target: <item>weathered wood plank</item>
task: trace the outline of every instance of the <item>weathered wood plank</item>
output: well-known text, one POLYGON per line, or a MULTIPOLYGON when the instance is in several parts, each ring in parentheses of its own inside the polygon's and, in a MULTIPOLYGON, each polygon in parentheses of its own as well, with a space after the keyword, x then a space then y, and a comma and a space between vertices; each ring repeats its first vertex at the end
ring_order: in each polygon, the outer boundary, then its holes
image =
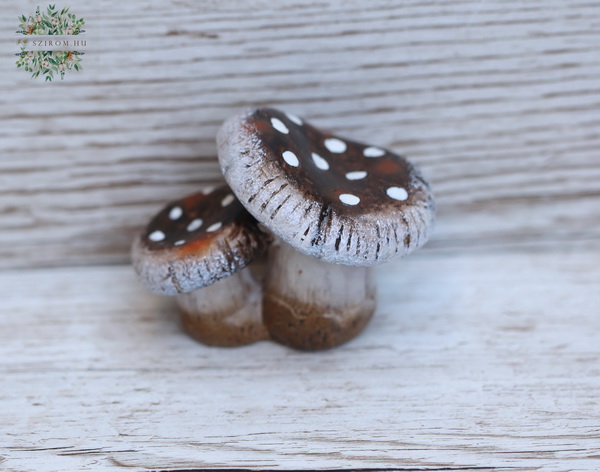
MULTIPOLYGON (((125 262, 131 237, 164 202, 219 180, 214 137, 221 121, 240 107, 259 104, 283 107, 344 135, 388 146, 413 158, 431 179, 439 199, 439 224, 431 247, 452 247, 465 244, 490 245, 505 243, 600 238, 600 132, 600 56, 597 52, 600 8, 596 1, 557 1, 370 2, 368 10, 361 2, 284 2, 274 5, 256 1, 212 2, 168 2, 152 0, 135 4, 113 1, 72 7, 87 20, 88 37, 93 46, 84 61, 85 71, 49 85, 30 80, 24 72, 8 66, 0 69, 0 207, 0 267, 125 262)), ((5 6, 16 15, 2 15, 0 26, 5 32, 14 29, 15 18, 27 5, 12 0, 5 6)), ((0 55, 10 62, 16 46, 7 41, 0 43, 0 55)))
POLYGON ((419 253, 403 262, 378 268, 381 305, 371 326, 352 343, 329 352, 302 354, 267 342, 239 349, 206 348, 187 338, 179 328, 172 300, 143 293, 128 267, 50 269, 0 272, 0 299, 2 303, 0 357, 0 457, 5 471, 144 470, 219 467, 276 468, 389 467, 424 470, 563 470, 598 470, 600 463, 599 349, 600 257, 597 248, 559 252, 464 254, 419 253))

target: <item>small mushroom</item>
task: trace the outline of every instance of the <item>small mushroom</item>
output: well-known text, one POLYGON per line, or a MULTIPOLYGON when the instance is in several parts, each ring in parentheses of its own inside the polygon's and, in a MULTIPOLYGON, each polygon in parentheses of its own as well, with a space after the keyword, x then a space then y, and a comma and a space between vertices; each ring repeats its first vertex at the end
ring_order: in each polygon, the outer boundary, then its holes
POLYGON ((244 208, 227 187, 223 186, 207 194, 197 193, 170 203, 153 218, 144 231, 134 242, 132 248, 132 259, 133 265, 143 285, 152 292, 164 295, 175 295, 182 314, 182 324, 191 335, 205 344, 220 346, 236 346, 251 343, 268 337, 261 318, 262 289, 249 270, 242 270, 265 251, 271 236, 260 229, 256 221, 244 208))
POLYGON ((269 253, 269 268, 264 290, 263 319, 273 339, 299 349, 322 349, 342 344, 355 336, 366 326, 374 311, 376 294, 370 267, 408 254, 426 242, 434 220, 435 204, 428 183, 414 166, 403 158, 385 149, 344 139, 317 129, 298 117, 273 109, 249 109, 227 120, 218 133, 219 161, 226 180, 240 201, 255 218, 279 238, 269 253))

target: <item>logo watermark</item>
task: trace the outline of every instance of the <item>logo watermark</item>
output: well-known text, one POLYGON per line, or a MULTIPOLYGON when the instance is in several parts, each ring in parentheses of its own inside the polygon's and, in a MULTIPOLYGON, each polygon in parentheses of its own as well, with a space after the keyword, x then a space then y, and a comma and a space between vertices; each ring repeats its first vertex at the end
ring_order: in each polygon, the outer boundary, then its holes
POLYGON ((56 5, 49 5, 44 12, 37 7, 35 14, 27 16, 23 15, 19 17, 19 28, 16 32, 19 36, 16 44, 21 48, 15 65, 31 73, 31 78, 44 77, 46 81, 52 81, 58 74, 62 80, 67 72, 78 71, 82 70, 82 57, 87 46, 87 41, 84 36, 80 36, 84 31, 85 20, 69 12, 69 8, 65 7, 60 11, 56 9, 56 5))

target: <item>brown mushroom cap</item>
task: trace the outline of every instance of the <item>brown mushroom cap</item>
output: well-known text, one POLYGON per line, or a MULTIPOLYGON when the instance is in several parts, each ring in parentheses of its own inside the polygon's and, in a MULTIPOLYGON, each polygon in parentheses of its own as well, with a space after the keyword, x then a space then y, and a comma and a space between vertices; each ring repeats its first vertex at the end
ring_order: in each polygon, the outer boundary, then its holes
POLYGON ((154 217, 140 236, 134 241, 132 249, 132 259, 133 265, 143 284, 152 292, 167 295, 190 292, 212 284, 217 281, 232 275, 245 267, 256 257, 265 251, 271 237, 260 229, 255 219, 249 214, 225 185, 207 194, 197 193, 170 203, 154 217))
POLYGON ((435 205, 429 185, 418 169, 404 158, 384 149, 340 138, 316 128, 297 117, 274 109, 265 108, 248 110, 227 120, 218 133, 219 160, 226 180, 240 201, 257 220, 297 250, 331 263, 362 266, 376 265, 407 254, 426 243, 434 221, 435 205))

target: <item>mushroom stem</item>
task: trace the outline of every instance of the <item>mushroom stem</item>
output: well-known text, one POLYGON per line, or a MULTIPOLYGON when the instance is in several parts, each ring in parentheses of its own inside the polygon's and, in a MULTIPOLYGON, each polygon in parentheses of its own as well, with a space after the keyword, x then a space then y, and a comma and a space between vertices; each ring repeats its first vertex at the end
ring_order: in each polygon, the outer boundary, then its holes
POLYGON ((245 269, 209 286, 189 293, 181 294, 176 297, 177 303, 181 311, 181 320, 184 327, 192 337, 207 345, 228 347, 244 345, 268 338, 268 334, 262 322, 261 307, 262 290, 259 284, 253 277, 249 269, 245 269))
POLYGON ((344 343, 359 334, 371 318, 376 306, 376 290, 371 269, 367 267, 358 267, 329 264, 307 255, 302 254, 283 242, 271 246, 269 254, 269 265, 265 285, 263 303, 263 320, 272 338, 277 341, 297 349, 308 350, 327 349, 344 343))

